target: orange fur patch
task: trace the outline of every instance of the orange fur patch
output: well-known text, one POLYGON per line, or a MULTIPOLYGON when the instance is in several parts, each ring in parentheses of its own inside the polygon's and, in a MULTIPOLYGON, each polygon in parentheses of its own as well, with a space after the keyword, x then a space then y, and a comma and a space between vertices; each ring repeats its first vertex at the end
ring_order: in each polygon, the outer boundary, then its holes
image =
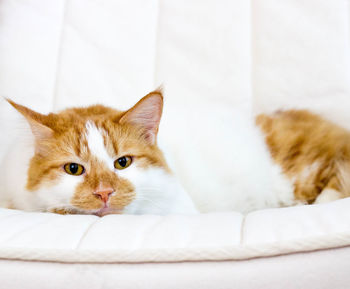
POLYGON ((290 179, 294 181, 294 193, 296 199, 309 203, 313 203, 321 192, 325 189, 333 189, 340 192, 342 197, 349 196, 349 188, 343 186, 342 175, 344 175, 344 168, 348 170, 350 163, 350 133, 344 129, 320 117, 305 110, 290 110, 288 111, 279 111, 272 115, 261 115, 257 116, 256 121, 266 136, 266 142, 273 158, 282 168, 284 172, 290 179))

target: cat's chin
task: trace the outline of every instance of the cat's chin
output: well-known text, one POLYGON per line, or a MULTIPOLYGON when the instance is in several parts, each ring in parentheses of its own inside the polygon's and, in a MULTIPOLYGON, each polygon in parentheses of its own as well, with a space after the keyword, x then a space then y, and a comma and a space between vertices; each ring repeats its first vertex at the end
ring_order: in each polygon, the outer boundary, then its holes
POLYGON ((57 208, 49 209, 48 211, 53 213, 65 215, 68 214, 72 214, 91 215, 95 215, 101 217, 111 214, 122 214, 122 210, 120 210, 113 208, 108 207, 104 207, 100 209, 94 210, 85 210, 72 207, 66 207, 62 208, 57 208))
POLYGON ((122 210, 120 210, 108 207, 106 207, 99 209, 99 210, 92 213, 92 214, 96 215, 100 217, 102 217, 106 215, 113 214, 121 214, 122 212, 122 210))

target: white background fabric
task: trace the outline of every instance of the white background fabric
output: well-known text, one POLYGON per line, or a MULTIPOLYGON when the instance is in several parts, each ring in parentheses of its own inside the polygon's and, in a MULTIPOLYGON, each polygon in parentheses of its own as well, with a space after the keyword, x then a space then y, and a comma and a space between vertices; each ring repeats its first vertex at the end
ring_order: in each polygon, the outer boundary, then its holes
MULTIPOLYGON (((349 128, 350 44, 350 4, 348 0, 263 0, 208 0, 204 1, 138 0, 126 1, 58 0, 54 1, 36 0, 1 0, 0 5, 0 94, 43 113, 69 106, 101 103, 123 109, 133 104, 142 96, 162 83, 165 89, 166 105, 161 132, 171 140, 171 150, 184 144, 180 133, 176 135, 165 128, 177 127, 177 132, 184 131, 195 115, 197 121, 211 119, 222 120, 222 112, 234 108, 246 113, 270 112, 278 108, 309 108, 349 128)), ((251 213, 246 218, 236 213, 211 214, 190 218, 177 216, 161 217, 109 216, 102 219, 92 216, 63 216, 0 210, 0 258, 36 259, 74 262, 82 258, 87 262, 100 258, 99 262, 109 258, 114 262, 156 261, 237 259, 348 245, 350 228, 349 199, 326 205, 268 210, 251 213)), ((38 268, 48 273, 55 269, 57 283, 53 282, 51 288, 58 288, 64 278, 71 280, 70 276, 85 276, 74 284, 86 281, 91 288, 112 287, 104 276, 121 280, 131 288, 141 288, 148 273, 159 276, 159 288, 192 288, 188 286, 171 286, 173 271, 179 272, 178 284, 189 284, 193 279, 189 272, 204 278, 192 283, 192 287, 209 288, 211 284, 222 284, 221 288, 251 288, 258 284, 263 288, 302 288, 347 288, 349 278, 345 271, 349 266, 349 248, 316 253, 300 254, 240 262, 137 265, 104 265, 99 274, 82 274, 103 265, 61 265, 56 263, 45 264, 29 262, 0 261, 1 283, 14 282, 13 277, 23 267, 23 273, 16 286, 24 288, 36 283, 33 272, 38 268), (249 282, 254 275, 257 283, 249 282), (210 284, 208 275, 216 282, 210 284)), ((17 127, 18 116, 4 100, 0 100, 0 160, 6 152, 15 134, 20 132, 17 127)), ((211 140, 205 135, 197 135, 197 140, 206 139, 206 147, 196 147, 198 160, 210 147, 215 148, 219 139, 227 135, 227 127, 216 128, 216 139, 211 140)), ((175 163, 188 156, 174 152, 175 163)), ((184 183, 190 184, 192 179, 181 176, 184 183)), ((221 172, 213 170, 213 182, 221 172)), ((186 144, 191 145, 191 140, 186 138, 186 144)))
POLYGON ((0 283, 3 288, 12 288, 31 289, 44 288, 57 289, 66 288, 113 289, 117 288, 132 289, 150 288, 155 289, 175 289, 179 288, 194 289, 201 288, 205 289, 218 288, 222 289, 283 288, 287 289, 306 288, 328 289, 330 288, 347 289, 349 282, 349 258, 344 258, 344 255, 349 256, 348 250, 341 248, 331 250, 280 256, 273 258, 261 258, 249 260, 228 262, 201 262, 167 263, 121 264, 70 264, 39 262, 0 261, 0 283), (329 264, 337 264, 337 270, 332 270, 329 264), (49 275, 50 282, 45 283, 49 275), (21 271, 21 279, 17 273, 21 271))

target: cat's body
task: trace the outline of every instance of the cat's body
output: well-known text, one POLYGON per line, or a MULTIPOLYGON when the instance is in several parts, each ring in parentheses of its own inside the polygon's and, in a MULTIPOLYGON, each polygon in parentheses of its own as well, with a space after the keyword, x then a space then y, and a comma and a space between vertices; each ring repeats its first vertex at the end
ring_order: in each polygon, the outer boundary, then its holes
POLYGON ((258 209, 328 201, 348 196, 350 187, 347 182, 350 169, 350 133, 343 129, 306 111, 292 111, 280 112, 270 116, 264 115, 257 116, 256 123, 249 118, 238 120, 231 133, 233 137, 232 149, 235 159, 232 170, 227 173, 227 189, 210 188, 210 175, 203 183, 207 189, 200 190, 192 189, 185 191, 171 172, 156 142, 156 137, 162 109, 162 97, 160 91, 155 91, 144 98, 128 111, 122 112, 102 106, 66 110, 58 114, 42 115, 11 102, 14 107, 23 114, 30 124, 34 136, 34 140, 24 136, 18 139, 7 155, 0 168, 3 173, 0 178, 3 188, 0 195, 0 205, 11 208, 35 211, 50 211, 60 213, 78 213, 103 215, 111 213, 144 214, 161 214, 182 213, 189 214, 202 212, 235 210, 246 213, 258 209))
POLYGON ((315 203, 321 203, 338 199, 350 196, 350 132, 320 117, 305 110, 290 110, 288 111, 279 111, 270 116, 266 115, 258 115, 256 121, 266 136, 266 142, 274 162, 281 166, 284 173, 293 183, 293 188, 294 198, 299 201, 310 204, 315 203))

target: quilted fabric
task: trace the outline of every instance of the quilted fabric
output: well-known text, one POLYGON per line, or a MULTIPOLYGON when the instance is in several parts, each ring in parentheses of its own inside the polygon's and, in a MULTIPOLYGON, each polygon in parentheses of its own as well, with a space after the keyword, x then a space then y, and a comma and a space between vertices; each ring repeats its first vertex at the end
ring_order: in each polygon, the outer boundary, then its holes
POLYGON ((47 213, 29 213, 4 209, 0 210, 0 258, 30 260, 94 263, 129 262, 169 262, 182 261, 237 260, 322 249, 333 248, 348 245, 350 238, 350 198, 323 205, 263 210, 251 213, 246 216, 234 212, 205 214, 192 216, 171 215, 167 216, 153 216, 109 215, 104 217, 71 215, 64 216, 47 213))
MULTIPOLYGON (((166 94, 166 105, 162 131, 177 164, 186 156, 186 151, 178 151, 185 141, 180 137, 176 138, 168 128, 176 127, 178 132, 185 131, 195 112, 198 121, 210 118, 226 124, 216 128, 216 139, 208 140, 207 147, 215 147, 217 140, 227 135, 227 122, 222 121, 223 111, 234 108, 246 113, 269 111, 282 107, 310 108, 349 128, 348 116, 350 75, 349 67, 349 1, 337 0, 280 1, 276 0, 255 1, 225 0, 190 1, 154 0, 113 1, 61 0, 54 1, 34 0, 15 1, 3 0, 0 4, 0 94, 42 112, 47 112, 75 105, 85 105, 98 102, 121 108, 129 107, 141 96, 163 83, 166 94)), ((29 213, 0 209, 0 258, 68 262, 149 262, 215 260, 234 260, 346 246, 350 245, 350 199, 346 199, 323 205, 258 211, 245 216, 232 212, 194 216, 108 216, 101 218, 90 216, 62 216, 50 214, 29 213)), ((18 117, 2 99, 0 105, 0 159, 6 152, 15 134, 20 132, 17 128, 18 117)), ((191 180, 189 169, 184 168, 179 175, 186 187, 191 188, 201 179, 191 180)), ((196 146, 197 155, 191 157, 199 162, 205 152, 196 146)), ((213 170, 213 187, 220 185, 215 176, 223 172, 213 170)), ((225 152, 218 152, 218 158, 225 158, 225 152)), ((199 135, 197 140, 207 139, 205 135, 199 135)), ((189 137, 185 144, 192 145, 189 137)))

